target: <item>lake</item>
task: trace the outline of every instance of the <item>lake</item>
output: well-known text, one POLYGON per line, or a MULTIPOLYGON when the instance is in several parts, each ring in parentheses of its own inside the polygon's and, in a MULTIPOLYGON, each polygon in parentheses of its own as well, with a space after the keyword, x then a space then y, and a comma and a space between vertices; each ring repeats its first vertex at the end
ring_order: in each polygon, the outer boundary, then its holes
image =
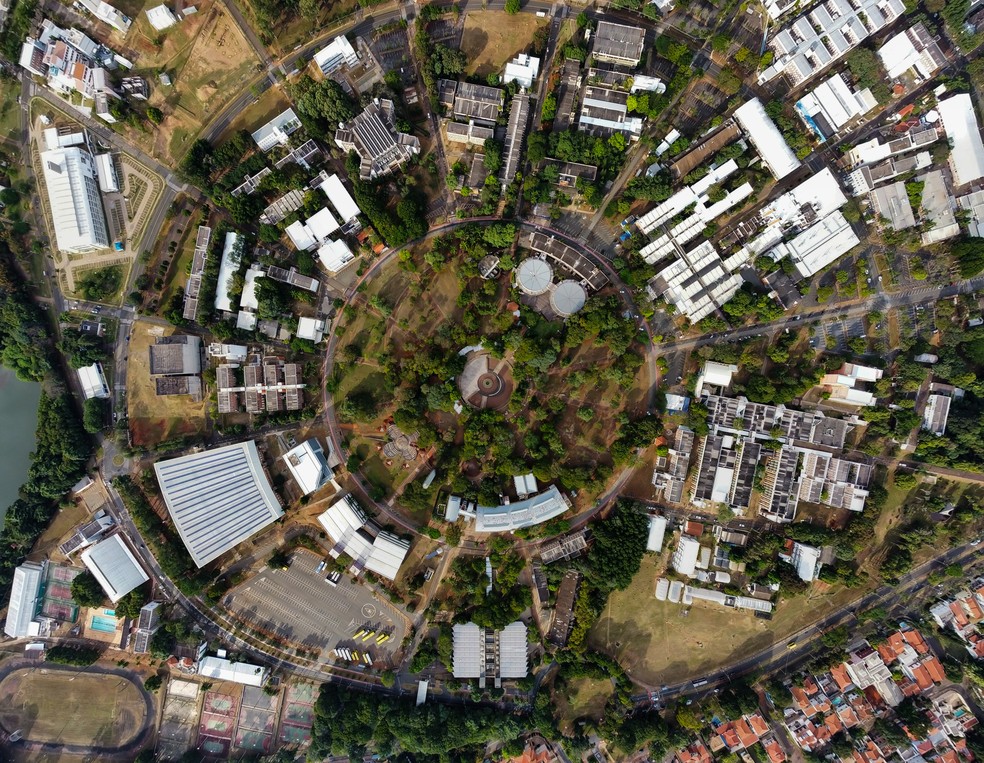
POLYGON ((30 464, 29 455, 35 447, 35 434, 37 423, 37 408, 41 392, 40 384, 21 381, 8 369, 0 367, 0 444, 0 453, 4 454, 0 461, 0 525, 9 505, 17 499, 19 487, 26 481, 30 464))

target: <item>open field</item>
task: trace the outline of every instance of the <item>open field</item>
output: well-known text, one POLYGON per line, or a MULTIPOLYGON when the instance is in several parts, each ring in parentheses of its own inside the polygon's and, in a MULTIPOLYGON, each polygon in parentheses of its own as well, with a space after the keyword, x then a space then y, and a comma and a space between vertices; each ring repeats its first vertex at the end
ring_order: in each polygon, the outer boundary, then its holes
POLYGON ((273 28, 269 29, 259 22, 252 2, 240 2, 239 7, 257 35, 274 57, 279 57, 294 49, 298 45, 312 40, 312 30, 317 30, 317 35, 323 35, 325 46, 334 35, 325 35, 326 28, 339 23, 359 9, 358 0, 335 0, 334 2, 321 4, 316 18, 309 18, 298 12, 286 14, 275 22, 273 28))
POLYGON ((149 372, 149 348, 157 336, 174 334, 173 328, 165 328, 137 320, 132 329, 127 370, 127 400, 129 421, 134 445, 151 446, 173 438, 201 433, 205 428, 205 401, 196 404, 189 396, 157 396, 154 381, 149 372))
POLYGON ((39 742, 114 747, 127 743, 141 730, 145 722, 146 708, 140 689, 130 681, 115 675, 87 674, 83 672, 57 671, 46 673, 26 669, 13 672, 0 683, 0 725, 8 732, 21 729, 26 739, 39 742))
POLYGON ((260 61, 223 5, 207 1, 198 6, 198 12, 163 32, 154 31, 143 12, 136 17, 127 39, 126 52, 135 63, 133 74, 146 77, 152 88, 149 104, 162 110, 166 117, 161 125, 144 129, 120 128, 126 137, 166 164, 174 167, 190 146, 203 125, 252 80, 260 61), (172 87, 162 85, 157 76, 163 70, 172 80, 172 87))
POLYGON ((561 722, 561 727, 573 731, 573 721, 587 717, 596 720, 601 720, 606 703, 613 692, 614 688, 610 679, 596 679, 584 678, 568 682, 564 694, 554 693, 557 703, 555 710, 556 715, 561 722))
POLYGON ((5 79, 0 79, 0 140, 17 141, 19 137, 20 123, 20 108, 17 101, 22 89, 19 79, 5 79))
POLYGON ((746 613, 698 601, 689 607, 655 599, 655 581, 662 567, 656 556, 648 554, 644 557, 640 571, 626 590, 613 593, 603 614, 588 636, 591 646, 615 657, 636 681, 652 686, 694 678, 740 660, 783 640, 831 612, 866 594, 870 588, 848 589, 816 585, 811 594, 780 602, 771 621, 756 618, 752 613, 746 613))
POLYGON ((466 73, 484 76, 493 73, 500 73, 506 63, 520 53, 529 48, 538 27, 545 26, 549 23, 547 19, 539 18, 530 12, 511 15, 501 11, 480 11, 467 14, 461 42, 461 50, 466 54, 468 61, 466 73))
POLYGON ((220 144, 239 131, 245 129, 251 133, 291 106, 290 101, 280 87, 270 87, 256 100, 233 119, 223 133, 215 139, 215 144, 220 144))

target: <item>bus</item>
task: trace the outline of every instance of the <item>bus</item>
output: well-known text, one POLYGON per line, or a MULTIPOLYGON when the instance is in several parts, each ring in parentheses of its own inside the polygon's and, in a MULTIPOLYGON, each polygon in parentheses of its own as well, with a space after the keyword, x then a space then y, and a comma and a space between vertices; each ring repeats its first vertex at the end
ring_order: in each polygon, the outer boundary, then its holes
POLYGON ((375 635, 375 631, 371 630, 370 630, 365 633, 365 634, 361 640, 364 642, 368 641, 371 638, 375 635))

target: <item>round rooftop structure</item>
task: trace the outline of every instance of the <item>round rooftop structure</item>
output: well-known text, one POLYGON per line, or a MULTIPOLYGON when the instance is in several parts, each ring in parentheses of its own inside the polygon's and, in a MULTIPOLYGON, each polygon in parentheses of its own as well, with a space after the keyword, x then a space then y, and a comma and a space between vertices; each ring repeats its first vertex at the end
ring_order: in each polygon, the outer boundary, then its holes
POLYGON ((587 298, 586 290, 575 280, 565 280, 558 284, 550 296, 550 305, 559 316, 566 317, 572 315, 577 312, 585 305, 587 298))
POLYGON ((553 269, 546 261, 535 258, 528 258, 521 263, 517 271, 517 286, 525 293, 532 296, 536 296, 545 293, 551 286, 553 275, 553 269))

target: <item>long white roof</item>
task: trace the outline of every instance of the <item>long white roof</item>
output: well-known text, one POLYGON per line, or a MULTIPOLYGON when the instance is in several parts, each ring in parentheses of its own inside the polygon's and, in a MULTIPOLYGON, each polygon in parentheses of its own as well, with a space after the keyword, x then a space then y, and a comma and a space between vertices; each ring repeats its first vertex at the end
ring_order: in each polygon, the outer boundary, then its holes
POLYGON ((108 385, 101 364, 95 362, 94 364, 77 369, 77 373, 85 399, 98 398, 108 398, 110 395, 108 385))
POLYGON ((80 559, 98 581, 113 604, 128 593, 149 580, 149 578, 119 534, 113 535, 82 552, 80 559))
POLYGON ((453 624, 453 653, 452 671, 455 678, 476 678, 480 676, 484 667, 482 663, 483 651, 481 641, 483 634, 482 629, 474 623, 453 624))
POLYGON ((938 109, 945 131, 953 147, 950 159, 950 163, 954 178, 954 184, 959 187, 984 177, 984 146, 970 94, 961 93, 939 102, 938 109))
POLYGON ((541 493, 528 499, 494 507, 478 505, 476 513, 474 532, 505 532, 542 523, 561 515, 569 508, 556 486, 553 485, 541 493))
POLYGON ((225 239, 216 286, 216 293, 214 303, 215 309, 224 312, 232 312, 232 304, 229 292, 229 280, 238 269, 239 263, 233 260, 232 253, 240 236, 234 232, 228 232, 225 239))
POLYGON ((33 562, 26 562, 15 569, 11 592, 4 629, 5 634, 13 638, 21 638, 31 635, 31 623, 40 606, 40 593, 44 567, 40 564, 33 562))
POLYGON ((240 662, 234 663, 227 659, 217 657, 207 656, 198 663, 198 674, 210 678, 222 681, 229 681, 255 687, 260 687, 265 683, 269 670, 261 666, 240 662))
POLYGON ((329 274, 336 273, 355 258, 354 254, 348 246, 344 239, 333 240, 329 240, 319 247, 317 253, 318 258, 322 265, 329 274))
POLYGON ((338 174, 330 175, 321 185, 321 188, 326 195, 329 201, 338 213, 340 219, 344 222, 348 222, 357 217, 362 212, 347 190, 338 174))
POLYGON ((763 162, 778 180, 792 172, 800 166, 800 162, 788 145, 781 133, 767 114, 760 100, 756 98, 747 102, 736 110, 735 117, 751 141, 763 162))
POLYGON ((528 671, 528 650, 527 627, 523 622, 518 621, 509 624, 499 632, 499 677, 504 678, 526 678, 528 671))
POLYGON ((255 444, 252 440, 158 462, 154 466, 164 499, 175 526, 197 566, 202 567, 275 521, 284 513, 266 475, 255 444))
POLYGON ((58 248, 65 251, 83 251, 109 247, 109 241, 98 183, 98 174, 94 159, 88 151, 78 146, 71 146, 44 151, 39 155, 58 248))

